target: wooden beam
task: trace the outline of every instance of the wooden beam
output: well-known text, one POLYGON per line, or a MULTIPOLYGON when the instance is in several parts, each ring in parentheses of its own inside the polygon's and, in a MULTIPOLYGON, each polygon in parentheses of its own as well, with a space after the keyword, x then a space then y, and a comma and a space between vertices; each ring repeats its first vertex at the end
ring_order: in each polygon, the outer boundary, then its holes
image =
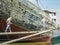
POLYGON ((41 31, 25 31, 23 32, 1 32, 0 35, 7 35, 18 34, 26 34, 33 33, 37 33, 41 31))

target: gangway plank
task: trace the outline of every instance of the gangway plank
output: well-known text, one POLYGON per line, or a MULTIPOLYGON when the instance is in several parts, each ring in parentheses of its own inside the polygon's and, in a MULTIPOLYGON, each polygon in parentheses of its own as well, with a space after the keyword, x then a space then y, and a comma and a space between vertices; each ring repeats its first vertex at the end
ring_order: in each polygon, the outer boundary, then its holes
POLYGON ((36 33, 48 31, 52 31, 50 30, 47 30, 43 31, 30 31, 18 32, 1 32, 0 35, 6 35, 17 34, 29 34, 36 33))
POLYGON ((41 31, 25 31, 23 32, 1 32, 0 35, 6 35, 17 34, 24 34, 33 33, 37 33, 41 31))

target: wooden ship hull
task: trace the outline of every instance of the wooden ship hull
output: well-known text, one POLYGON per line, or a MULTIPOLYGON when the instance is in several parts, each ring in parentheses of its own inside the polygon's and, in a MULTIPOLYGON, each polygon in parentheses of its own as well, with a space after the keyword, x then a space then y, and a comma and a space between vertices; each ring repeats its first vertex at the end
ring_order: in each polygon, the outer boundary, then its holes
MULTIPOLYGON (((49 40, 51 40, 51 37, 50 36, 38 35, 33 37, 34 37, 28 38, 21 41, 31 41, 32 42, 33 41, 33 42, 44 42, 49 40)), ((6 35, 6 36, 5 35, 0 36, 0 39, 3 39, 3 40, 6 39, 6 40, 16 39, 16 38, 19 38, 24 36, 31 35, 31 34, 14 34, 14 35, 6 35)), ((22 31, 29 31, 14 25, 14 24, 11 25, 11 28, 12 28, 12 32, 22 32, 22 31)), ((5 28, 6 28, 6 22, 5 22, 6 21, 0 18, 0 32, 5 32, 5 28)), ((9 32, 9 31, 8 31, 9 32)), ((33 33, 32 33, 33 34, 33 33)))
MULTIPOLYGON (((46 42, 47 44, 51 44, 51 36, 46 35, 48 36, 46 36, 42 35, 39 35, 35 36, 21 40, 19 42, 23 41, 24 42, 46 42)), ((14 34, 12 35, 0 35, 0 41, 6 41, 19 38, 22 37, 29 35, 32 35, 30 34, 14 34)), ((24 32, 29 30, 26 30, 17 26, 13 24, 11 25, 12 31, 13 32, 20 32, 24 31, 24 32)), ((6 24, 5 20, 4 20, 0 18, 0 32, 5 32, 6 24)), ((32 32, 32 34, 33 34, 33 33, 32 32)))

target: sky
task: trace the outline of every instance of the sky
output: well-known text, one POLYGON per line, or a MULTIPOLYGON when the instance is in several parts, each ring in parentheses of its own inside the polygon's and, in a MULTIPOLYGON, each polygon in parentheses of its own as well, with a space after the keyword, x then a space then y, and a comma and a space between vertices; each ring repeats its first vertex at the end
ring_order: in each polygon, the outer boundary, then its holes
POLYGON ((38 0, 38 2, 37 4, 37 0, 28 0, 30 1, 36 5, 37 6, 44 10, 44 9, 47 10, 55 11, 56 13, 57 19, 57 23, 60 24, 60 0, 38 0))

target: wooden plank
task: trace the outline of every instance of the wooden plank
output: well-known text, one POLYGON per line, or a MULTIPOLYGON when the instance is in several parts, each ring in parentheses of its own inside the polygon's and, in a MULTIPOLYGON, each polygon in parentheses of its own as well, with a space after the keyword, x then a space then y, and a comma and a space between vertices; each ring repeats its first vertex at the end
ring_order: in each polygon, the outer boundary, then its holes
POLYGON ((1 32, 0 35, 6 35, 17 34, 26 34, 33 33, 37 33, 41 31, 25 31, 23 32, 1 32))

